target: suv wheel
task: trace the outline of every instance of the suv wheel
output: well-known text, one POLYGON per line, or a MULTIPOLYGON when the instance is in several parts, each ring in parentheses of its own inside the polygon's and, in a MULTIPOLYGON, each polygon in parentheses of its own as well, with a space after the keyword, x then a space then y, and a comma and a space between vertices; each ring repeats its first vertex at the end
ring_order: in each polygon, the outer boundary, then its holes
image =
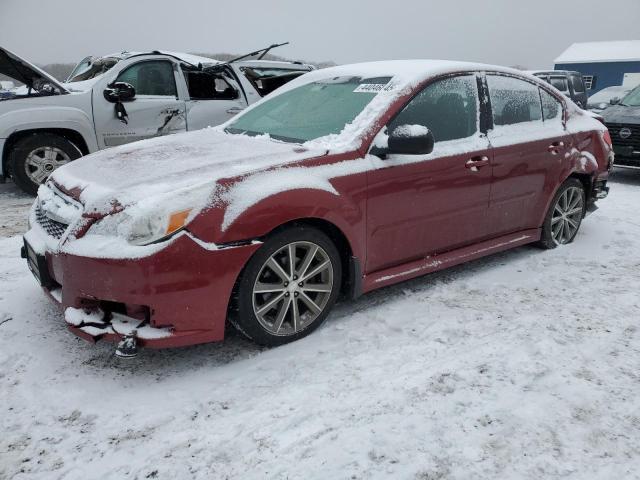
POLYGON ((302 338, 320 326, 335 303, 341 287, 342 268, 339 254, 334 244, 324 233, 314 228, 304 227, 294 227, 277 233, 268 239, 247 264, 239 280, 236 301, 236 310, 231 316, 232 323, 244 334, 260 345, 276 346, 302 338))
POLYGON ((35 196, 39 186, 44 183, 50 174, 56 169, 65 164, 82 156, 81 152, 73 143, 58 135, 47 133, 29 135, 17 141, 10 152, 10 169, 13 180, 22 190, 35 196))
POLYGON ((578 231, 585 213, 586 203, 586 198, 583 184, 577 178, 570 178, 562 184, 555 195, 545 218, 542 230, 542 237, 539 243, 543 248, 551 249, 559 245, 571 243, 574 239, 578 231))

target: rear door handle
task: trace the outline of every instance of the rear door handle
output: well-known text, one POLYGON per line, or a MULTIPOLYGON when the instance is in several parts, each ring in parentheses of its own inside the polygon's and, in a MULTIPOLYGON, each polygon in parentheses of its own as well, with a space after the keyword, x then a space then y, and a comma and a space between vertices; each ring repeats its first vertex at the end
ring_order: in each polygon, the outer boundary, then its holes
POLYGON ((476 172, 482 167, 489 165, 490 161, 487 156, 477 156, 473 157, 466 162, 465 165, 466 168, 472 170, 470 171, 476 172))

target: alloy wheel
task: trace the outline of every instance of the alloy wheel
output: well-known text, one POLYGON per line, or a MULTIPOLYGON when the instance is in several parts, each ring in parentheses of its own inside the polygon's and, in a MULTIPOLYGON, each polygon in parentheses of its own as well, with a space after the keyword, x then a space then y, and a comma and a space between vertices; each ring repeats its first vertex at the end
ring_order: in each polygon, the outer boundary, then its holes
POLYGON ((551 221, 551 232, 554 242, 559 245, 566 244, 570 242, 574 237, 581 223, 584 207, 583 190, 577 187, 570 187, 563 192, 558 199, 554 208, 551 221))
POLYGON ((70 157, 62 150, 56 147, 45 146, 39 147, 29 153, 27 156, 24 164, 27 177, 35 184, 42 184, 55 169, 71 161, 70 157))
POLYGON ((284 336, 293 335, 307 328, 321 315, 330 299, 334 284, 334 271, 331 259, 325 250, 315 243, 304 241, 296 241, 284 246, 270 256, 260 269, 253 287, 252 297, 254 314, 263 328, 273 335, 284 336))

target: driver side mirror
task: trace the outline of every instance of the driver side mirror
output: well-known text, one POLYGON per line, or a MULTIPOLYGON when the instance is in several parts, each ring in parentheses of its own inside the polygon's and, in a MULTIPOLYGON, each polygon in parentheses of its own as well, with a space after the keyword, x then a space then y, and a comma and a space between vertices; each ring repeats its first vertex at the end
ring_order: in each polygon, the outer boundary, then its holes
POLYGON ((433 134, 427 127, 420 125, 410 125, 406 124, 397 127, 389 134, 387 148, 373 147, 370 153, 374 155, 383 157, 389 154, 416 155, 426 155, 433 152, 435 141, 433 134))
POLYGON ((612 105, 616 105, 620 103, 621 101, 622 100, 618 97, 615 97, 609 100, 611 101, 609 103, 612 105))
POLYGON ((132 101, 136 94, 135 88, 131 84, 124 82, 115 82, 108 85, 104 92, 104 96, 106 100, 112 103, 125 102, 132 101))

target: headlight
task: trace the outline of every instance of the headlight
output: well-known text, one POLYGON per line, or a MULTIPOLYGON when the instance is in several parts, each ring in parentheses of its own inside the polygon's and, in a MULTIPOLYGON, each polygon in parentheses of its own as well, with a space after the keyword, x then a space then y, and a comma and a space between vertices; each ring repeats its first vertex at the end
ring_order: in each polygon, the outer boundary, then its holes
POLYGON ((183 229, 192 210, 192 208, 173 212, 167 215, 161 214, 153 214, 137 218, 131 224, 127 237, 128 242, 134 245, 146 245, 166 238, 174 234, 183 229))

